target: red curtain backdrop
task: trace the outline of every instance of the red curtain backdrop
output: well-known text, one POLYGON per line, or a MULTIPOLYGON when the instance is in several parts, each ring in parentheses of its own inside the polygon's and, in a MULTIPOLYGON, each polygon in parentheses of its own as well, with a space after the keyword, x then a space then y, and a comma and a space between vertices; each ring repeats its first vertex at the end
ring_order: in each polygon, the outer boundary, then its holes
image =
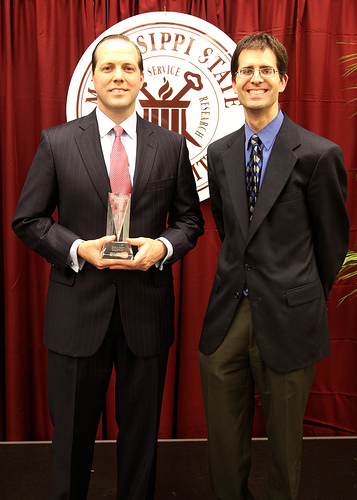
MULTIPOLYGON (((41 129, 65 122, 65 106, 69 82, 79 59, 93 40, 109 27, 130 16, 153 11, 175 11, 197 16, 218 27, 236 41, 247 33, 263 30, 273 33, 286 45, 290 57, 288 86, 281 99, 282 109, 299 124, 338 143, 344 152, 349 178, 348 208, 352 227, 351 248, 355 246, 357 215, 356 166, 353 150, 357 136, 357 116, 351 117, 357 109, 356 73, 344 77, 345 66, 341 61, 341 56, 357 52, 357 2, 352 0, 154 0, 19 0, 0 0, 1 39, 0 50, 1 195, 1 250, 2 255, 0 309, 0 440, 49 440, 52 432, 47 407, 46 382, 46 351, 42 344, 42 331, 49 265, 17 239, 11 229, 11 222, 20 192, 39 142, 41 129)), ((206 435, 197 359, 200 330, 215 270, 220 244, 210 210, 209 199, 201 203, 206 222, 205 233, 196 248, 174 267, 175 282, 177 337, 170 354, 160 433, 161 438, 200 438, 206 435)), ((331 331, 332 355, 319 363, 306 414, 305 435, 345 435, 357 433, 357 332, 357 299, 347 299, 338 307, 339 300, 357 286, 354 279, 334 286, 328 306, 331 331)), ((112 380, 98 438, 116 438, 114 417, 112 380)), ((266 434, 258 397, 254 432, 256 436, 266 434)))

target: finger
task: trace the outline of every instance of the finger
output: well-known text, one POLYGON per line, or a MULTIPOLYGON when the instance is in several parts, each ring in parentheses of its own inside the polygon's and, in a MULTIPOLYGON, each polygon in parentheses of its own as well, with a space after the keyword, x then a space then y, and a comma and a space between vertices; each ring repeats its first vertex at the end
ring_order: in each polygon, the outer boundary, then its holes
POLYGON ((102 245, 111 241, 113 241, 117 238, 116 237, 115 235, 108 235, 110 236, 105 236, 101 238, 97 239, 98 243, 102 245))
POLYGON ((141 237, 137 237, 139 238, 127 238, 127 242, 131 244, 132 245, 137 246, 141 246, 146 243, 147 238, 141 237))
POLYGON ((118 260, 111 262, 110 269, 115 270, 132 270, 136 269, 136 262, 135 264, 134 260, 119 260, 118 258, 118 260))

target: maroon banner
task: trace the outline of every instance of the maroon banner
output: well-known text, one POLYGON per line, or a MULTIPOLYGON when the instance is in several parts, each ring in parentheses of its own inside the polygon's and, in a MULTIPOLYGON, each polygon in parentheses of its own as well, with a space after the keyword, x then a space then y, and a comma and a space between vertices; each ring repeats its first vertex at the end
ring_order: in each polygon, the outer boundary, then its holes
MULTIPOLYGON (((41 343, 49 264, 25 247, 12 232, 11 223, 20 193, 39 142, 41 130, 65 121, 67 91, 74 69, 85 50, 102 32, 122 20, 138 14, 166 9, 197 16, 219 28, 236 42, 247 33, 265 30, 278 37, 289 52, 288 86, 282 96, 281 108, 297 123, 339 144, 343 150, 349 178, 348 210, 351 222, 351 249, 357 241, 356 165, 354 151, 357 134, 357 103, 356 72, 344 77, 347 66, 340 58, 357 51, 357 3, 353 0, 254 0, 238 2, 232 0, 182 1, 76 0, 34 0, 30 2, 19 0, 3 0, 0 7, 0 66, 2 70, 0 81, 0 130, 2 207, 1 212, 1 249, 3 260, 1 271, 0 396, 0 440, 48 440, 52 432, 47 406, 46 379, 46 350, 41 343)), ((163 405, 160 438, 205 438, 206 432, 197 359, 200 331, 216 266, 220 243, 210 210, 209 199, 200 203, 206 223, 204 235, 194 250, 174 267, 176 302, 177 341, 171 350, 163 405)), ((307 409, 305 423, 305 435, 357 434, 357 314, 356 299, 347 299, 339 306, 340 299, 357 287, 355 279, 334 285, 328 307, 331 331, 332 355, 319 363, 307 409)), ((116 438, 113 380, 108 393, 106 409, 97 437, 116 438)), ((265 435, 258 397, 254 435, 265 435)))

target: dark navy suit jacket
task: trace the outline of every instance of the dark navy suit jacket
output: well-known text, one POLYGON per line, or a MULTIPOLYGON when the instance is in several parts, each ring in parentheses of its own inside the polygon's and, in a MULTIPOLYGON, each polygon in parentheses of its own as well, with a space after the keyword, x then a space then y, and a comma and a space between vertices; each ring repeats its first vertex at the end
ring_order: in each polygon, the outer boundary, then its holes
POLYGON ((251 223, 249 225, 245 174, 244 127, 210 145, 208 149, 208 173, 212 210, 222 243, 218 264, 200 342, 200 349, 205 355, 214 352, 224 339, 246 284, 248 288, 255 336, 263 360, 273 371, 286 372, 307 367, 330 353, 326 303, 332 286, 348 249, 350 229, 345 203, 347 195, 347 177, 341 149, 334 143, 302 128, 285 116, 272 150, 251 223))

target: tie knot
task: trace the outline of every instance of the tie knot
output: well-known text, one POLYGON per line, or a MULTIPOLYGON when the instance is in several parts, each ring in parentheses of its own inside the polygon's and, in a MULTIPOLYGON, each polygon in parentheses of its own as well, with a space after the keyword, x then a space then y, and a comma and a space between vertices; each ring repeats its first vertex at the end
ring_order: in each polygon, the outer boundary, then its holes
POLYGON ((116 137, 120 137, 121 136, 123 132, 123 128, 119 125, 117 125, 113 127, 114 129, 115 135, 116 137))
POLYGON ((253 134, 250 139, 250 141, 253 147, 257 145, 259 145, 260 147, 261 141, 258 135, 257 134, 253 134))

